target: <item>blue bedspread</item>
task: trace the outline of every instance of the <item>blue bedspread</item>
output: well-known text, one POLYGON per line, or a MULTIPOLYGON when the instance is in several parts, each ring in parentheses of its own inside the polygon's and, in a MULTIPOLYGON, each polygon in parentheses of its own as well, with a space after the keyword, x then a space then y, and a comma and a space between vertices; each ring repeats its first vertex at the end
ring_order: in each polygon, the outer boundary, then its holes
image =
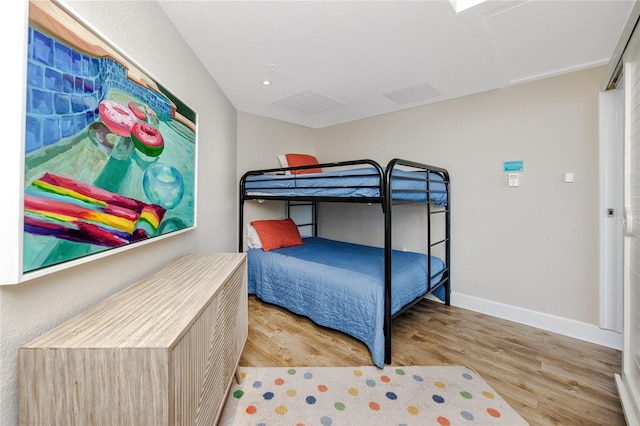
MULTIPOLYGON (((249 176, 246 180, 246 192, 250 195, 270 195, 293 196, 307 195, 314 196, 345 197, 380 197, 379 183, 380 179, 375 167, 362 167, 338 171, 292 175, 271 175, 249 176)), ((397 169, 393 171, 392 186, 392 196, 395 201, 426 201, 427 180, 425 172, 410 172, 397 169)), ((430 200, 442 205, 446 204, 446 187, 441 176, 435 173, 429 173, 429 184, 430 200)))
MULTIPOLYGON (((302 245, 265 252, 261 249, 249 249, 248 254, 248 285, 250 294, 255 294, 264 301, 278 305, 298 314, 308 317, 318 324, 342 331, 364 342, 369 348, 374 363, 380 367, 384 367, 384 250, 380 248, 340 242, 316 237, 305 238, 302 245)), ((426 291, 427 256, 419 253, 394 251, 392 257, 392 313, 396 313, 405 305, 426 291)), ((432 283, 439 283, 445 263, 437 257, 431 257, 432 283)), ((444 299, 444 287, 439 287, 434 294, 444 299)))

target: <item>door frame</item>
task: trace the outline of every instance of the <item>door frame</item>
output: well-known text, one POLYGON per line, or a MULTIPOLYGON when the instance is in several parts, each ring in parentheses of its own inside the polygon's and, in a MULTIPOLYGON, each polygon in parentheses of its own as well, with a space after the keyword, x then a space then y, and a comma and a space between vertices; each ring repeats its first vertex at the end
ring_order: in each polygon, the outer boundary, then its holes
POLYGON ((624 159, 624 91, 620 84, 616 88, 600 93, 599 102, 599 186, 599 236, 600 240, 599 297, 599 328, 622 332, 623 328, 623 256, 624 238, 622 226, 624 210, 624 173, 623 169, 624 159))

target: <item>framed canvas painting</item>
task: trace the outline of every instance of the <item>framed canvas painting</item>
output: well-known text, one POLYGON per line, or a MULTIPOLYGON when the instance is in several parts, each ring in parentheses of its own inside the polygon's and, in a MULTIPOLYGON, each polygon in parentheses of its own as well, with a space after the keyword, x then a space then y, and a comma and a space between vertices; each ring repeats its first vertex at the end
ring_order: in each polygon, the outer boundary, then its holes
POLYGON ((40 275, 195 228, 196 160, 196 113, 138 65, 60 3, 49 1, 29 1, 24 158, 24 229, 22 245, 22 273, 40 275))

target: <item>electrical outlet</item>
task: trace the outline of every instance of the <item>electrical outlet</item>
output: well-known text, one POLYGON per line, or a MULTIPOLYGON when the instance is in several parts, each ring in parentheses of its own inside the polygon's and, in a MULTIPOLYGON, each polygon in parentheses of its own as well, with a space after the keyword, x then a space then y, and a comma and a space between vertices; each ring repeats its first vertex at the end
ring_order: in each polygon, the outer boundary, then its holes
POLYGON ((518 187, 519 185, 519 174, 517 173, 512 173, 508 174, 508 186, 511 187, 518 187))

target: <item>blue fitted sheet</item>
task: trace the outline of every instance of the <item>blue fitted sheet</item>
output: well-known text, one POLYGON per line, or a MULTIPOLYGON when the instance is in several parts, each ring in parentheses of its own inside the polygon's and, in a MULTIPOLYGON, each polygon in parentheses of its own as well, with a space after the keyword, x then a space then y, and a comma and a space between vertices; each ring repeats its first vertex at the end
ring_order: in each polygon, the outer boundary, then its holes
MULTIPOLYGON (((247 177, 245 189, 248 195, 313 196, 342 197, 380 197, 380 179, 377 170, 372 167, 361 167, 352 169, 318 173, 310 173, 294 175, 263 175, 247 177)), ((398 169, 394 169, 392 176, 392 199, 399 201, 425 201, 427 185, 426 172, 414 171, 410 172, 398 169)), ((430 200, 440 205, 446 204, 446 187, 441 176, 435 173, 429 173, 429 184, 430 200)))
MULTIPOLYGON (((261 249, 248 249, 248 291, 267 303, 272 303, 309 318, 318 324, 342 331, 364 342, 370 350, 374 364, 382 368, 384 364, 384 250, 380 248, 335 241, 317 237, 304 238, 302 245, 265 252, 261 249)), ((412 252, 392 251, 392 314, 396 313, 405 305, 426 291, 427 255, 412 252)), ((432 282, 434 286, 440 281, 445 265, 441 259, 431 256, 432 282)), ((440 286, 433 294, 444 300, 444 287, 440 286)))

